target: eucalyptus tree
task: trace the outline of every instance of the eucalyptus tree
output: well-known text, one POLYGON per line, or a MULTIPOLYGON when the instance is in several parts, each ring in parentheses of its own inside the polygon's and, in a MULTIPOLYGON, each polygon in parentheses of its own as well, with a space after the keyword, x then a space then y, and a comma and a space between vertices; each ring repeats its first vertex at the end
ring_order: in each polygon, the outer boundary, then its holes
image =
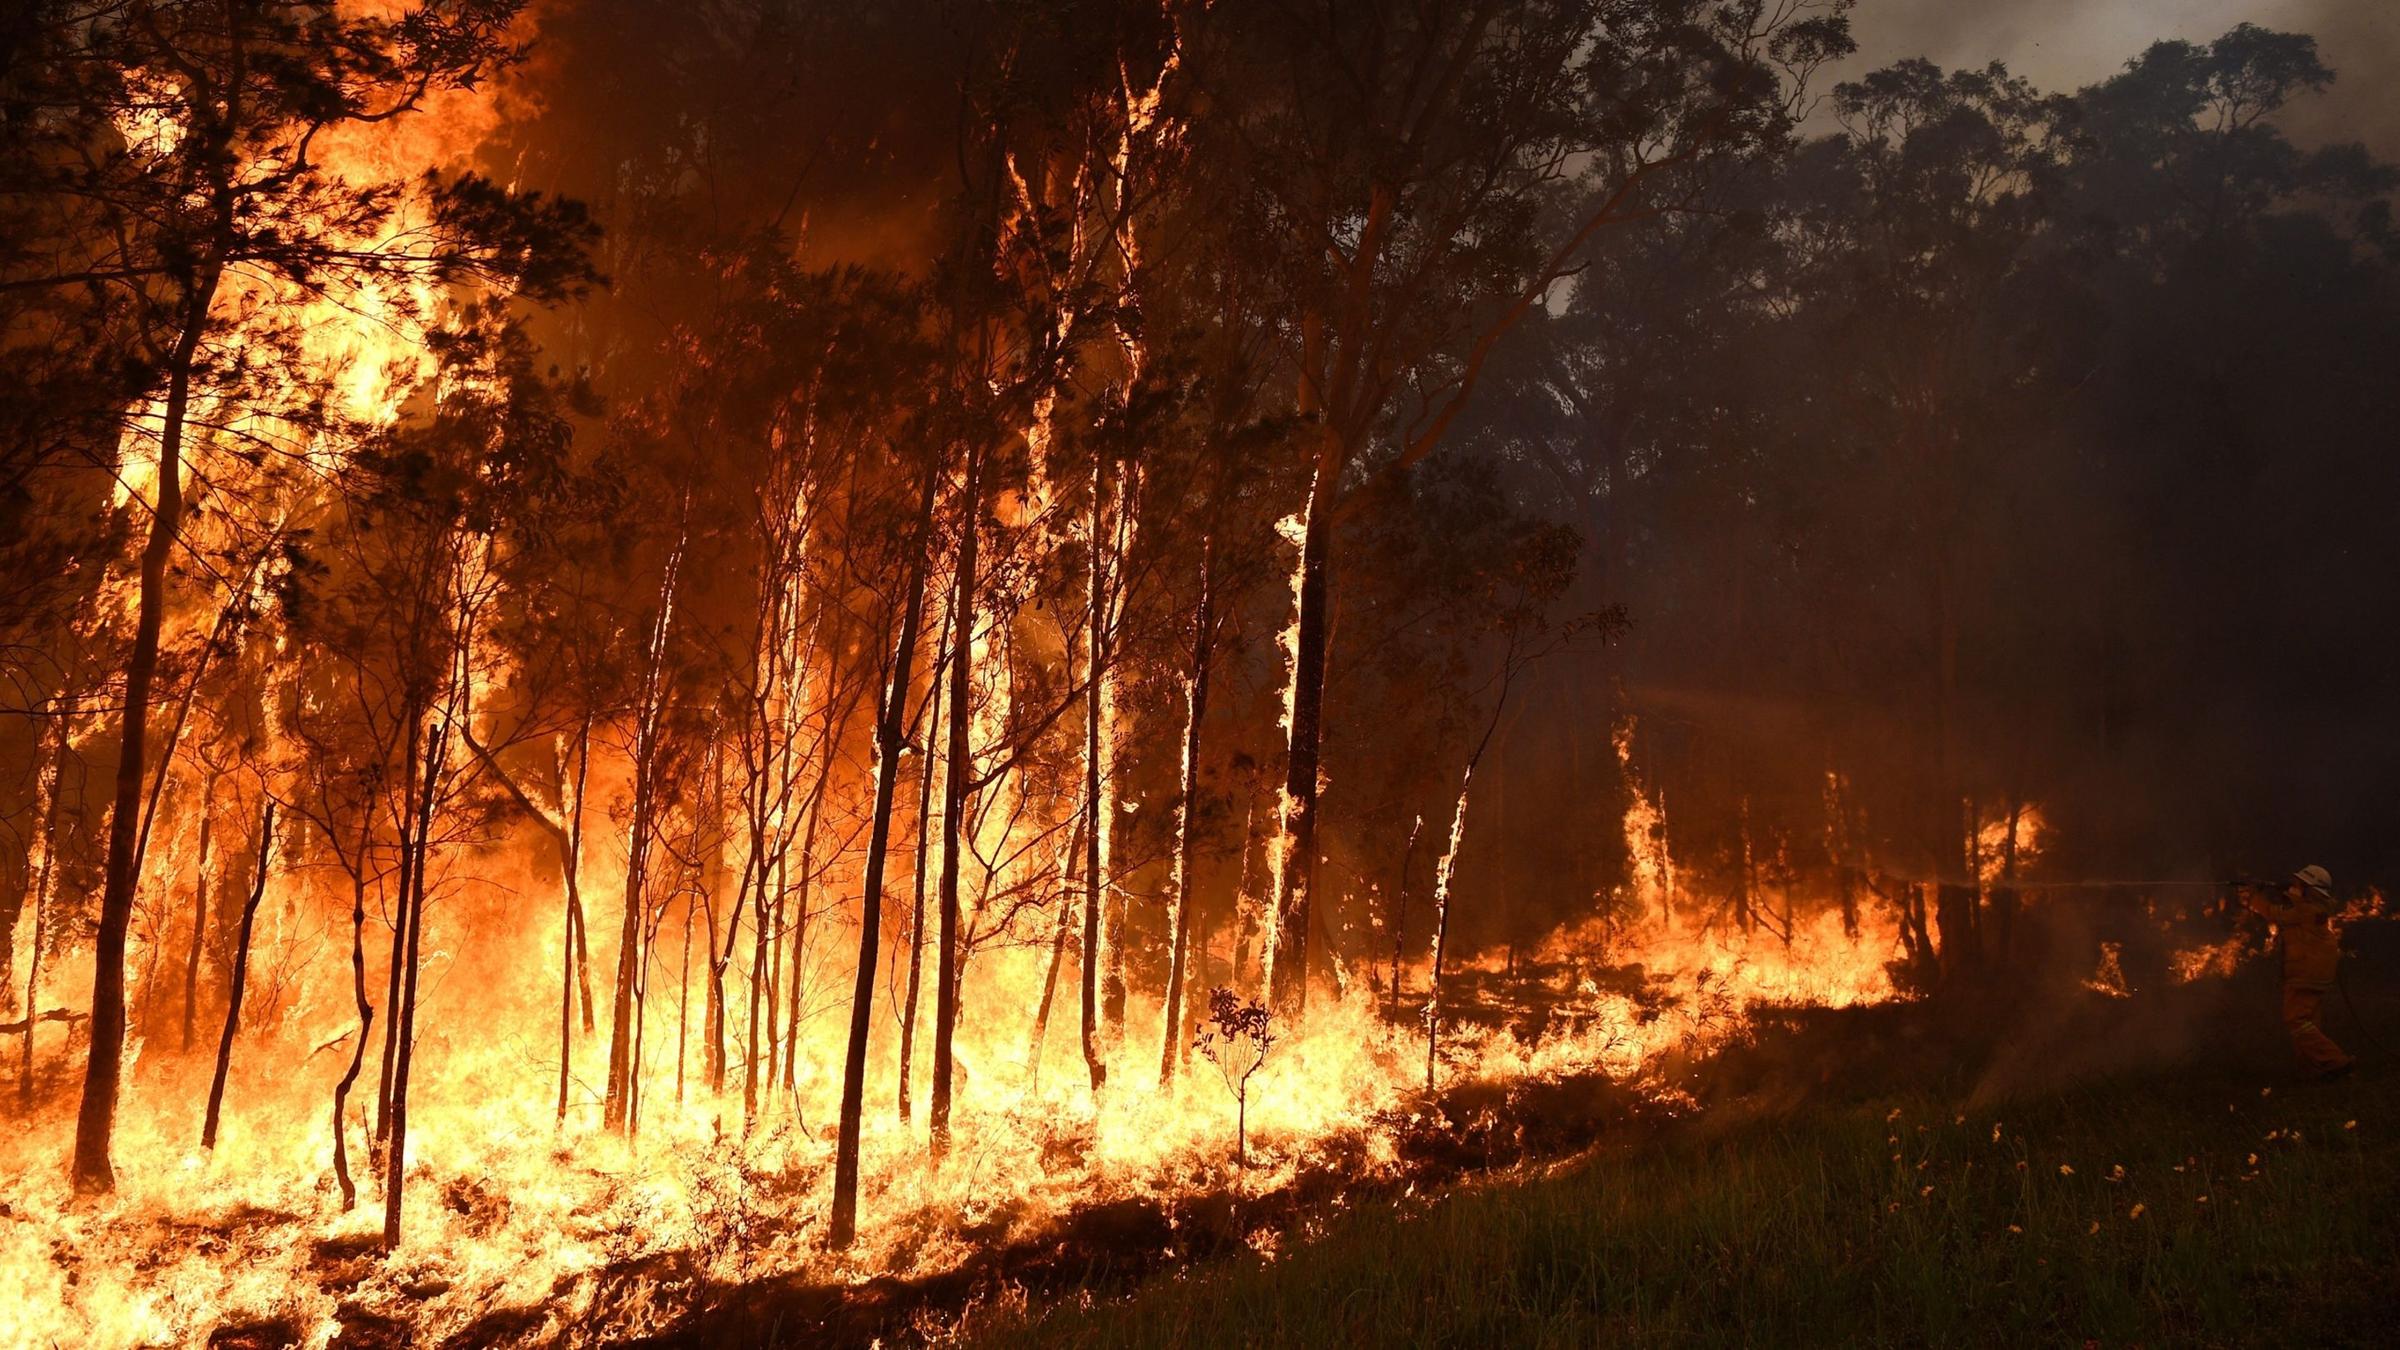
POLYGON ((115 3, 45 6, 38 14, 55 50, 23 73, 29 101, 49 106, 25 191, 73 205, 79 248, 9 259, 9 290, 85 289, 123 310, 146 378, 138 411, 126 419, 127 475, 150 508, 132 643, 125 660, 123 731, 95 953, 92 1037, 73 1168, 78 1189, 111 1189, 110 1143, 125 1043, 124 951, 137 888, 149 714, 167 601, 168 571, 183 531, 188 449, 220 452, 222 437, 192 438, 196 406, 204 427, 306 422, 316 406, 279 374, 301 343, 300 312, 313 299, 476 276, 536 296, 564 294, 582 279, 580 215, 465 175, 419 188, 412 172, 394 178, 332 162, 342 130, 405 118, 439 92, 468 87, 514 61, 514 3, 438 0, 394 13, 358 16, 295 0, 161 0, 131 13, 115 3))
POLYGON ((298 551, 282 596, 289 623, 310 654, 306 677, 291 680, 282 716, 296 731, 303 759, 341 764, 306 792, 330 847, 356 850, 343 866, 354 875, 353 970, 363 1019, 351 1070, 355 1074, 371 1017, 363 992, 363 902, 370 878, 383 893, 390 934, 374 1147, 385 1179, 385 1243, 400 1241, 410 1099, 427 912, 440 893, 444 854, 485 833, 494 811, 475 762, 479 692, 501 683, 506 646, 495 640, 512 596, 526 594, 547 562, 545 519, 568 471, 569 428, 555 387, 534 371, 532 348, 498 305, 464 309, 430 339, 436 362, 420 409, 373 433, 346 455, 308 547, 298 551))
POLYGON ((1644 3, 1460 1, 1390 9, 1325 0, 1293 6, 1263 1, 1213 7, 1188 64, 1212 115, 1195 120, 1196 162, 1231 174, 1288 315, 1279 350, 1294 410, 1311 423, 1308 489, 1296 523, 1301 542, 1270 982, 1278 1008, 1304 1002, 1337 527, 1360 475, 1395 472, 1430 455, 1474 396, 1496 343, 1557 292, 1594 236, 1674 207, 1659 192, 1677 167, 1774 148, 1788 136, 1800 109, 1801 78, 1848 45, 1839 5, 1768 4, 1768 0, 1648 0, 1644 3))

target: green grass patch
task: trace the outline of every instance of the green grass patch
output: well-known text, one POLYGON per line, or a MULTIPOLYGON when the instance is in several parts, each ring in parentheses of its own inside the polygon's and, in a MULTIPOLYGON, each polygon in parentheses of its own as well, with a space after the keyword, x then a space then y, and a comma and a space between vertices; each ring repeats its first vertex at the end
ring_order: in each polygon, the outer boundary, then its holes
POLYGON ((1733 1127, 1587 1160, 1547 1177, 1505 1179, 1406 1207, 1375 1207, 1337 1216, 1311 1241, 1286 1238, 1278 1255, 1217 1262, 1142 1286, 1124 1298, 980 1309, 963 1330, 968 1345, 1131 1347, 1269 1345, 1583 1346, 1602 1345, 2389 1345, 2400 1332, 2400 1076, 2379 1069, 2334 1086, 2227 1076, 2125 1081, 1979 1110, 1960 1110, 1931 1092, 1733 1127))

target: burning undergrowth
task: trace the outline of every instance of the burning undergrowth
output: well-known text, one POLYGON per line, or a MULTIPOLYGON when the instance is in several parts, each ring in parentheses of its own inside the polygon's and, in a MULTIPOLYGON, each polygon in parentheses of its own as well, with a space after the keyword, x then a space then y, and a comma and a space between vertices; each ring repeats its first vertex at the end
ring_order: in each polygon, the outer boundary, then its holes
POLYGON ((744 1138, 715 1102, 660 1108, 635 1141, 509 1114, 504 1099, 428 1100, 424 1145, 408 1175, 421 1230, 388 1255, 366 1216, 342 1213, 309 1144, 236 1124, 214 1158, 161 1129, 134 1152, 161 1181, 100 1204, 67 1200, 40 1164, 56 1133, 33 1130, 13 1147, 5 1266, 23 1294, 14 1335, 143 1344, 214 1336, 229 1344, 743 1343, 778 1327, 853 1345, 933 1331, 970 1304, 1012 1291, 1041 1298, 1244 1247, 1270 1251, 1344 1205, 1393 1201, 1469 1177, 1602 1147, 1632 1147, 1678 1122, 1784 1111, 1887 1081, 1951 1081, 1980 1063, 1987 1088, 2039 1086, 2022 1065, 2089 1073, 2170 1057, 2190 1043, 2143 1031, 2152 1022, 2197 1029, 2226 1007, 2226 981, 2162 982, 2122 998, 2071 976, 2067 938, 2040 1000, 1908 996, 1905 960, 1888 930, 1848 937, 1832 911, 1781 936, 1660 926, 1638 947, 1625 934, 1566 933, 1534 959, 1472 964, 1443 997, 1449 1034, 1433 1092, 1423 1087, 1423 1032, 1362 1001, 1320 1005, 1302 1031, 1270 1046, 1257 1079, 1245 1162, 1236 1162, 1235 1100, 1197 1056, 1173 1092, 1126 1084, 1093 1099, 1072 1079, 963 1101, 953 1153, 937 1167, 900 1132, 871 1134, 862 1245, 838 1254, 822 1242, 830 1144, 804 1096, 744 1138))
POLYGON ((422 1228, 387 1258, 368 1215, 341 1211, 308 1110, 341 1057, 308 1053, 309 1031, 270 1039, 253 1053, 299 1057, 283 1074, 250 1083, 216 1150, 197 1149, 188 1133, 193 1067, 168 1059, 147 1075, 126 1140, 127 1185, 110 1201, 71 1200, 43 1160, 67 1122, 55 1115, 11 1143, 5 1267, 20 1293, 12 1336, 170 1342, 228 1327, 303 1326, 312 1338, 398 1325, 417 1338, 489 1333, 497 1309, 588 1339, 644 1332, 762 1279, 829 1291, 925 1280, 974 1282, 994 1259, 1009 1266, 1081 1225, 1201 1203, 1291 1205, 1351 1185, 1406 1185, 1595 1137, 1591 1110, 1558 1111, 1557 1083, 1579 1084, 1624 1112, 1673 1109, 1682 1096, 1658 1077, 1668 1066, 1741 1037, 1740 1005, 1709 972, 1671 978, 1629 965, 1574 983, 1561 970, 1538 1018, 1481 1010, 1476 980, 1463 980, 1444 1016, 1456 1020, 1434 1097, 1423 1095, 1423 1036, 1360 1002, 1318 1007, 1302 1030, 1275 1043, 1250 1093, 1248 1165, 1235 1163, 1237 1102, 1197 1058, 1176 1089, 1114 1086, 1097 1099, 1055 1066, 1045 1086, 994 1071, 962 1100, 952 1155, 935 1167, 905 1132, 882 1125, 869 1137, 866 1205, 875 1218, 851 1254, 827 1252, 820 1227, 830 1163, 821 1080, 789 1098, 745 1137, 715 1099, 658 1109, 633 1141, 573 1123, 560 1129, 510 1084, 522 1061, 430 1037, 421 1050, 447 1087, 423 1103, 423 1142, 406 1178, 422 1228))

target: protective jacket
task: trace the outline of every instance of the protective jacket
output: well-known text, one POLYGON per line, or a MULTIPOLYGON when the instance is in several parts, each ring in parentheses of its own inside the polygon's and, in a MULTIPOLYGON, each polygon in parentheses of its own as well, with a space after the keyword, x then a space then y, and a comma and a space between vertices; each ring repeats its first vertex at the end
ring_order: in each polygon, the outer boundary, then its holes
POLYGON ((2301 899, 2293 901, 2280 894, 2251 894, 2245 898, 2246 907, 2275 923, 2282 948, 2285 982, 2322 990, 2334 984, 2339 956, 2338 938, 2331 922, 2331 909, 2326 896, 2303 887, 2301 899))

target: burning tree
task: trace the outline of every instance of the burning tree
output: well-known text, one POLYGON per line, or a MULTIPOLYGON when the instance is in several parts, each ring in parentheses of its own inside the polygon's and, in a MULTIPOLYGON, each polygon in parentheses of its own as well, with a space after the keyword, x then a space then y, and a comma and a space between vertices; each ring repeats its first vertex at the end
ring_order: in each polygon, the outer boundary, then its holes
MULTIPOLYGON (((2299 165, 2254 112, 2319 77, 2303 46, 2250 34, 2145 61, 2073 108, 2016 81, 1903 66, 1844 91, 1840 134, 1795 141, 1808 70, 1840 49, 1842 0, 913 0, 544 6, 540 62, 516 0, 31 0, 0 42, 0 977, 29 1144, 0 1139, 0 1202, 60 1259, 29 1263, 76 1316, 153 1277, 109 1217, 172 1189, 181 1112, 216 1148, 189 1160, 212 1208, 262 1215, 180 1255, 186 1290, 249 1258, 305 1303, 318 1272, 282 1217, 369 1234, 363 1185, 404 1260, 322 1299, 321 1322, 446 1262, 459 1290, 396 1313, 424 1341, 486 1295, 496 1242, 589 1270, 682 1231, 669 1178, 705 1156, 692 1231, 739 1227, 733 1279, 950 1259, 921 1224, 1166 1175, 1222 1146, 1197 1049, 1236 1099, 1236 1163, 1247 1167, 1247 1095, 1274 1055, 1276 1144, 1391 1127, 1441 1074, 1648 1073, 1665 1046, 1720 1044, 1771 999, 1839 1005, 1898 997, 1889 959, 1996 949, 2038 853, 2017 821, 2068 786, 2042 707, 2114 712, 2119 649, 2007 617, 2033 577, 2006 502, 2110 501, 2130 460, 2075 454, 2069 403, 2137 428, 2134 371, 2058 312, 2137 313, 2225 248, 2356 298, 2355 333, 2386 321, 2388 219, 2316 210, 2391 180, 2369 163, 2299 165), (528 1202, 487 1216, 455 1170, 467 1150, 528 1202), (126 1188, 54 1242, 66 1190, 126 1188), (2195 138, 2191 80, 2243 103, 2195 138), (574 208, 496 182, 585 194, 608 215, 602 242, 574 208), (470 1222, 427 1244, 428 1181, 470 1222)), ((119 1339, 196 1340, 242 1311, 209 1291, 119 1339)))
POLYGON ((1231 989, 1220 987, 1211 990, 1208 1017, 1195 1038, 1195 1047, 1215 1065, 1237 1104, 1236 1164, 1246 1166, 1246 1107, 1251 1078, 1262 1069, 1279 1037, 1270 1011, 1263 1003, 1242 1001, 1231 989))
POLYGON ((422 317, 425 288, 474 278, 536 296, 561 296, 589 277, 579 249, 587 231, 580 210, 518 196, 473 176, 427 184, 341 160, 341 137, 363 127, 407 117, 436 92, 465 88, 514 62, 514 3, 432 4, 386 16, 354 17, 290 0, 146 4, 137 19, 118 16, 113 5, 68 5, 40 12, 49 41, 83 47, 78 59, 42 65, 40 100, 56 108, 22 189, 62 204, 63 230, 81 243, 9 278, 10 287, 98 292, 126 313, 148 381, 125 425, 124 470, 152 516, 138 571, 135 628, 124 662, 123 725, 97 934, 91 1048, 74 1168, 80 1187, 104 1191, 114 1186, 109 1152, 125 1043, 124 953, 140 876, 150 710, 168 604, 169 565, 184 537, 186 478, 193 448, 220 454, 308 453, 325 403, 288 377, 288 364, 308 348, 311 305, 379 303, 397 318, 422 317))
POLYGON ((1293 519, 1299 546, 1286 711, 1287 754, 1269 955, 1271 993, 1279 1009, 1305 1003, 1338 523, 1352 511, 1359 480, 1395 474, 1431 456, 1471 402, 1495 348, 1571 274, 1596 236, 1670 207, 1674 170, 1778 143, 1791 131, 1798 79, 1847 45, 1839 21, 1801 5, 1673 0, 1607 7, 1561 4, 1427 6, 1371 24, 1346 23, 1340 3, 1232 7, 1249 22, 1222 22, 1196 61, 1204 79, 1241 90, 1240 112, 1204 123, 1208 161, 1238 177, 1237 192, 1273 230, 1259 240, 1294 317, 1274 332, 1295 409, 1308 426, 1292 447, 1307 471, 1306 498, 1293 519), (1346 80, 1322 81, 1325 68, 1352 72, 1346 80))

